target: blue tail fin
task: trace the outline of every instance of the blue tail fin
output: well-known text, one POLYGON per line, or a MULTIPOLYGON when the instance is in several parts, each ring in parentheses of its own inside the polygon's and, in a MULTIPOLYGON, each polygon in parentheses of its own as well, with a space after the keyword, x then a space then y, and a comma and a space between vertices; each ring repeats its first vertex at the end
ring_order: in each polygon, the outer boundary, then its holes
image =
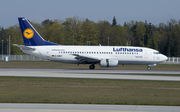
POLYGON ((59 45, 51 42, 45 41, 35 29, 29 22, 26 18, 22 17, 20 17, 18 18, 22 34, 25 46, 37 46, 52 45, 59 45))

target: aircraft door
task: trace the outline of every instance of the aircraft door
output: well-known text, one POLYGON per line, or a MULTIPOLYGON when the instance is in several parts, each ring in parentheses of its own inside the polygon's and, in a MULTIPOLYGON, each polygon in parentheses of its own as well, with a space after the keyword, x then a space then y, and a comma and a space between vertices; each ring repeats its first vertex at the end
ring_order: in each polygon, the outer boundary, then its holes
POLYGON ((49 60, 50 58, 50 50, 48 48, 46 54, 46 59, 49 60))
POLYGON ((145 59, 148 59, 149 53, 146 49, 144 56, 145 59))

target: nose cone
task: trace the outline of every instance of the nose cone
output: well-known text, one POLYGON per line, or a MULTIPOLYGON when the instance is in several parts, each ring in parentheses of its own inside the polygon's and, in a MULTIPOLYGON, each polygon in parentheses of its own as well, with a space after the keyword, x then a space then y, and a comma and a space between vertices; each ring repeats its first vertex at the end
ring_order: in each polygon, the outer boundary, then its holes
POLYGON ((165 61, 169 58, 167 56, 163 55, 162 56, 162 61, 165 61))

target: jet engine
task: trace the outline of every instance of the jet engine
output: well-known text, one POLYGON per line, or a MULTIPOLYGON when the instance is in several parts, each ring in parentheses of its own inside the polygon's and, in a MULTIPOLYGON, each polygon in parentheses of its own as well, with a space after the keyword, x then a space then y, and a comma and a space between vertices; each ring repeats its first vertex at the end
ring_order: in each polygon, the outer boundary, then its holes
POLYGON ((118 65, 118 60, 116 59, 103 59, 102 61, 101 59, 100 66, 103 67, 117 67, 118 65))

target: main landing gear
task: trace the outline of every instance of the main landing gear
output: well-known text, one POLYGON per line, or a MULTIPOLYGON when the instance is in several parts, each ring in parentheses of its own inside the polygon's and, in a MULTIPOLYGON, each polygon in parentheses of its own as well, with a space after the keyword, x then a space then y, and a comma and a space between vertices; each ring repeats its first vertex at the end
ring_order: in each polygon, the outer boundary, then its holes
POLYGON ((93 64, 89 66, 89 69, 94 69, 95 68, 94 64, 93 64))
POLYGON ((147 70, 151 70, 151 67, 149 66, 148 65, 147 70))

